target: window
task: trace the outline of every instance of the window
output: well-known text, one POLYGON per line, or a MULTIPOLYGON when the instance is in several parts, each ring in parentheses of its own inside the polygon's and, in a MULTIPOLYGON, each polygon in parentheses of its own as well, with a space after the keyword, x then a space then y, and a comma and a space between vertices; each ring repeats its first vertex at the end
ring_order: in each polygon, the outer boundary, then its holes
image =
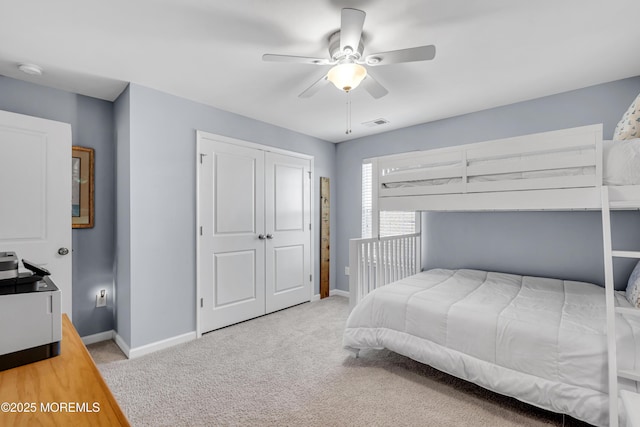
MULTIPOLYGON (((362 238, 370 238, 375 236, 373 216, 373 185, 372 166, 371 162, 365 160, 362 165, 362 238)), ((416 229, 416 213, 412 212, 394 211, 380 211, 380 237, 414 233, 416 229)))
POLYGON ((372 199, 372 167, 371 163, 363 163, 362 168, 362 238, 369 238, 373 236, 372 199))

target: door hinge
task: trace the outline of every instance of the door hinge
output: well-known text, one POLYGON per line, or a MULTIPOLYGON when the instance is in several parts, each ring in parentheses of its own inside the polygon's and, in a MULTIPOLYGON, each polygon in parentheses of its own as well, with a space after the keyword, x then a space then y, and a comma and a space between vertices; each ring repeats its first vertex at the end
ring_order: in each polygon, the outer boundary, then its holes
POLYGON ((312 279, 312 275, 309 276, 309 280, 311 283, 312 279))
POLYGON ((313 229, 312 228, 312 224, 310 222, 309 224, 309 230, 313 229))
POLYGON ((202 165, 203 161, 203 158, 208 155, 203 153, 202 153, 198 154, 200 155, 200 162, 202 165))
POLYGON ((200 301, 200 307, 203 308, 203 298, 201 298, 200 301))
POLYGON ((310 180, 312 176, 312 172, 310 171, 308 171, 309 178, 310 180))
POLYGON ((204 227, 200 226, 200 234, 202 237, 203 233, 203 228, 204 227))

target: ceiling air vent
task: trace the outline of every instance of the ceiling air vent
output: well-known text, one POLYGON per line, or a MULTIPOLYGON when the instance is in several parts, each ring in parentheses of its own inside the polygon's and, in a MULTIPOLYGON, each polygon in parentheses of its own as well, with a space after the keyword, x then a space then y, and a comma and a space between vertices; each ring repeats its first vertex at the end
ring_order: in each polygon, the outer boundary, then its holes
POLYGON ((369 127, 374 127, 382 125, 389 123, 390 122, 386 119, 382 118, 379 118, 374 120, 362 123, 364 126, 369 127))

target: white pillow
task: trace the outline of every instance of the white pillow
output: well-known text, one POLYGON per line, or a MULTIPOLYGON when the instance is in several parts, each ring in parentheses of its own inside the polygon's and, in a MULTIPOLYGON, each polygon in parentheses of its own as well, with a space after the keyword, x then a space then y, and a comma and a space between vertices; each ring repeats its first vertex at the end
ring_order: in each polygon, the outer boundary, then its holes
POLYGON ((604 153, 603 160, 603 181, 604 185, 631 185, 640 184, 640 139, 631 139, 619 141, 603 141, 603 149, 604 153))
POLYGON ((621 120, 617 125, 613 136, 613 140, 623 140, 635 138, 640 138, 640 95, 638 95, 624 114, 621 120))
POLYGON ((640 262, 638 262, 635 267, 630 276, 629 279, 626 290, 626 297, 629 302, 636 308, 640 308, 640 262))

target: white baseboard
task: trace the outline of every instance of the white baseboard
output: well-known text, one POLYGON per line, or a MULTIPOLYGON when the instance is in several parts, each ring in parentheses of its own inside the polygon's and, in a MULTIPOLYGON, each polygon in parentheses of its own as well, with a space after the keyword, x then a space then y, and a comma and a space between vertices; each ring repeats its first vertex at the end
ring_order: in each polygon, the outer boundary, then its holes
POLYGON ((330 290, 330 296, 339 296, 349 298, 350 294, 348 291, 346 291, 338 289, 332 289, 334 290, 330 290))
POLYGON ((121 336, 116 332, 114 334, 114 341, 125 355, 128 358, 130 358, 130 351, 129 347, 121 336))
POLYGON ((183 343, 196 339, 196 334, 195 331, 152 343, 134 348, 130 348, 119 334, 114 333, 114 341, 120 348, 127 358, 132 359, 183 343))
POLYGON ((82 337, 81 338, 84 344, 88 345, 100 342, 111 340, 115 337, 115 331, 110 330, 82 337))
POLYGON ((132 359, 164 349, 180 344, 188 342, 196 339, 196 331, 187 333, 138 347, 130 349, 127 355, 128 359, 132 359))
MULTIPOLYGON (((337 289, 331 289, 330 292, 330 296, 339 296, 349 298, 349 293, 350 292, 337 289)), ((320 294, 317 294, 312 297, 311 302, 315 302, 320 300, 321 299, 320 294)))

